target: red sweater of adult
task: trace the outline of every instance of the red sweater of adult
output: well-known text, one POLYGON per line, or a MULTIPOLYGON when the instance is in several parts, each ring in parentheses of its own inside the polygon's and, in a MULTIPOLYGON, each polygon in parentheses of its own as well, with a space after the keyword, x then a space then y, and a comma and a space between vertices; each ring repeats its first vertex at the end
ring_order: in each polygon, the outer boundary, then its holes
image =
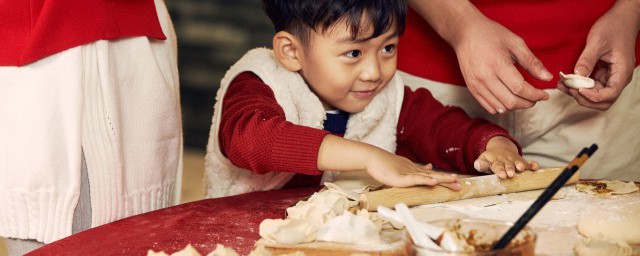
MULTIPOLYGON (((235 165, 260 174, 272 171, 293 172, 298 174, 284 187, 310 186, 317 185, 322 173, 317 167, 318 152, 323 139, 329 132, 322 130, 294 124, 286 120, 284 111, 276 101, 273 91, 254 74, 250 72, 243 72, 233 80, 224 97, 222 106, 223 110, 218 137, 220 147, 224 155, 235 165)), ((482 119, 471 119, 460 108, 444 106, 432 97, 431 93, 425 89, 419 89, 414 92, 405 86, 404 98, 397 127, 397 154, 404 156, 415 162, 432 163, 436 169, 455 170, 464 174, 478 174, 473 167, 473 163, 481 153, 485 151, 485 145, 491 137, 499 135, 512 139, 505 130, 482 119)))
MULTIPOLYGON (((565 73, 573 73, 576 62, 586 44, 586 39, 592 25, 613 6, 615 0, 520 0, 516 1, 500 0, 474 0, 473 3, 484 15, 502 25, 523 39, 531 50, 554 76, 551 82, 540 81, 531 76, 518 65, 516 65, 527 81, 537 88, 544 89, 550 89, 555 88, 559 78, 557 74, 561 71, 565 73)), ((430 26, 420 15, 410 9, 407 15, 407 23, 405 31, 400 40, 398 49, 398 69, 423 78, 456 85, 465 86, 465 82, 460 70, 455 51, 430 26)), ((640 60, 640 37, 636 42, 636 66, 640 60)))
POLYGON ((22 66, 59 52, 81 45, 104 39, 112 40, 126 37, 145 36, 156 39, 166 39, 161 29, 153 0, 121 0, 117 1, 109 0, 0 0, 0 66, 22 66))

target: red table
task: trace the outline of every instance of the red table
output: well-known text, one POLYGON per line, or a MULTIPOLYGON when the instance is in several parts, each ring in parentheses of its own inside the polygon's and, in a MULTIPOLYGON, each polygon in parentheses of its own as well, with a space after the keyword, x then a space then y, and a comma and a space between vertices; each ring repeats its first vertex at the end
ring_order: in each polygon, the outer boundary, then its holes
POLYGON ((190 242, 203 256, 212 251, 218 243, 234 248, 240 255, 247 255, 253 248, 254 242, 259 239, 259 225, 262 220, 268 218, 284 218, 286 208, 318 191, 321 187, 267 191, 214 199, 207 199, 166 208, 130 217, 78 233, 42 247, 28 254, 29 256, 38 255, 145 255, 149 249, 171 253, 181 250, 190 242))

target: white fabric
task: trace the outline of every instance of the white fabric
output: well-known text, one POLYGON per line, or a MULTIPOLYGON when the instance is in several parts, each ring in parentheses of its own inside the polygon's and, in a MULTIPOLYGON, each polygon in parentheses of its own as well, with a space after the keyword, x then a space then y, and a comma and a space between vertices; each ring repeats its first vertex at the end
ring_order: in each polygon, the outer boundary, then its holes
MULTIPOLYGON (((205 161, 205 171, 206 193, 207 197, 220 197, 250 192, 282 188, 295 174, 275 171, 260 175, 233 165, 221 152, 217 139, 222 110, 222 101, 227 89, 234 78, 239 74, 246 71, 250 71, 254 73, 273 90, 276 100, 285 112, 286 120, 295 124, 321 129, 326 115, 320 99, 312 92, 299 74, 295 72, 291 72, 281 66, 271 50, 264 48, 259 48, 250 51, 231 67, 222 80, 216 100, 205 161)), ((377 146, 390 152, 394 152, 396 147, 396 128, 403 97, 403 82, 397 74, 392 80, 372 101, 362 112, 349 116, 345 138, 368 143, 377 146)), ((336 175, 327 171, 322 180, 330 180, 336 175)))
POLYGON ((636 68, 631 82, 625 89, 614 105, 608 111, 600 111, 582 107, 571 97, 556 89, 545 90, 552 97, 547 101, 539 102, 532 108, 502 114, 492 115, 485 111, 465 87, 445 84, 414 76, 403 72, 399 72, 407 85, 413 88, 424 87, 430 90, 436 99, 444 104, 462 107, 470 116, 484 118, 503 127, 520 142, 523 148, 523 155, 529 160, 535 160, 545 167, 563 166, 573 159, 582 148, 597 142, 599 150, 584 164, 580 171, 580 177, 588 179, 616 179, 628 181, 640 181, 640 141, 640 137, 636 134, 640 129, 640 70, 636 68))
POLYGON ((176 175, 180 168, 182 144, 176 45, 175 36, 169 16, 162 0, 156 0, 156 7, 163 30, 168 39, 164 41, 135 37, 111 41, 103 40, 72 48, 23 67, 0 67, 0 236, 34 240, 49 243, 71 234, 73 213, 79 197, 81 172, 81 149, 84 149, 88 170, 92 215, 92 227, 133 215, 174 204, 176 175))

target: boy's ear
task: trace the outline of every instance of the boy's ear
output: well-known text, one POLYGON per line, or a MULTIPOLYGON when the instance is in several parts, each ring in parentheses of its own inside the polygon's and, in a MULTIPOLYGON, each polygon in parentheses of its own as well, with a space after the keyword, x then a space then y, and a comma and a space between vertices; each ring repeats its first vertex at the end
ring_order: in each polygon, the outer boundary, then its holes
POLYGON ((299 40, 291 34, 285 31, 280 31, 275 34, 273 38, 273 45, 274 51, 276 58, 280 61, 282 65, 290 71, 295 72, 299 71, 302 67, 300 62, 299 55, 302 54, 302 50, 301 45, 299 40))

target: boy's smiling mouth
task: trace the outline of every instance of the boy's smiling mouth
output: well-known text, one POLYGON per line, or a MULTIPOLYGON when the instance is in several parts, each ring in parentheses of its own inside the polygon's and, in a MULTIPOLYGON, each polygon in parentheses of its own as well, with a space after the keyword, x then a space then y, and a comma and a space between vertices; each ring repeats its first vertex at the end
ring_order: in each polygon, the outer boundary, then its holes
POLYGON ((368 99, 372 98, 375 94, 377 87, 374 87, 374 88, 366 90, 355 90, 350 92, 357 98, 362 99, 368 99))

